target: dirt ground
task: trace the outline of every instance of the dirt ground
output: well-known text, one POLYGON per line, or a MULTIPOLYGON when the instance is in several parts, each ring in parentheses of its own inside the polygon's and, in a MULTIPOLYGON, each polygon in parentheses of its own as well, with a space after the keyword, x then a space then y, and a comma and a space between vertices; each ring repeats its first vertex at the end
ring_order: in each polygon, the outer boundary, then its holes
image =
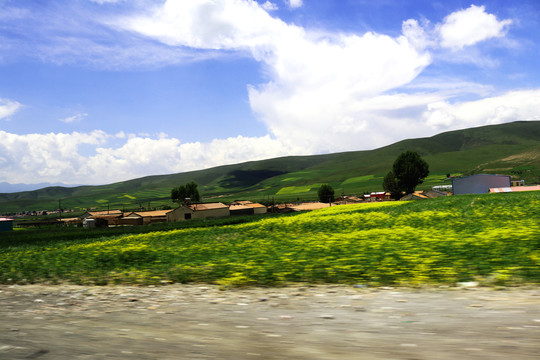
POLYGON ((458 359, 540 359, 540 287, 500 290, 481 288, 429 288, 425 289, 369 288, 346 286, 295 286, 284 288, 261 288, 221 291, 215 286, 185 285, 171 285, 159 287, 132 287, 124 286, 88 287, 64 285, 0 286, 0 359, 313 359, 403 359, 407 360, 458 359))

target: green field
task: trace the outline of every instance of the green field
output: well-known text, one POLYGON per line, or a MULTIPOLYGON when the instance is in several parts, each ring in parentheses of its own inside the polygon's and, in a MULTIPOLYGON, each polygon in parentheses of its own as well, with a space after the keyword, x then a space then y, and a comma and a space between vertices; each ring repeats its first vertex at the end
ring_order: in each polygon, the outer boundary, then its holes
POLYGON ((413 202, 392 202, 338 206, 310 212, 289 215, 234 218, 211 221, 185 222, 138 228, 93 230, 81 229, 15 231, 0 239, 0 283, 69 282, 81 284, 156 284, 174 282, 216 283, 225 286, 278 285, 293 282, 364 284, 369 285, 396 284, 400 285, 447 284, 473 280, 492 285, 510 285, 520 283, 540 283, 540 192, 456 196, 413 202), (121 231, 134 231, 127 235, 121 231))
POLYGON ((451 181, 445 181, 446 175, 465 175, 481 173, 503 174, 510 175, 516 180, 524 179, 527 184, 537 184, 540 180, 540 121, 522 121, 512 123, 474 128, 443 133, 432 137, 406 140, 374 150, 307 156, 294 156, 223 166, 204 170, 168 175, 150 176, 117 183, 98 186, 82 186, 71 188, 53 187, 32 191, 0 195, 0 215, 18 211, 51 210, 57 209, 60 199, 64 208, 81 209, 96 207, 101 209, 112 208, 135 210, 143 206, 149 208, 174 205, 170 199, 170 192, 173 187, 193 181, 197 183, 203 200, 207 202, 215 201, 230 202, 236 200, 267 201, 272 199, 278 202, 313 200, 317 199, 317 187, 324 183, 330 184, 337 194, 356 195, 382 190, 382 180, 391 168, 394 161, 401 152, 411 150, 418 152, 430 165, 430 177, 417 189, 424 190, 436 185, 450 185, 451 181))

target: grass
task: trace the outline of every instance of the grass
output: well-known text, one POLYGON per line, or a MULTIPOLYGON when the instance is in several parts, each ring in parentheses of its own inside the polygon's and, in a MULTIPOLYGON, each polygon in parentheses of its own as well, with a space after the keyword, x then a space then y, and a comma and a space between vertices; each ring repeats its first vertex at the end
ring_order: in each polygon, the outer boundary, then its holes
POLYGON ((540 193, 532 192, 459 196, 414 202, 393 202, 337 206, 300 214, 238 219, 238 223, 190 223, 165 224, 163 228, 149 228, 147 233, 130 234, 98 233, 91 238, 92 232, 57 234, 45 239, 46 232, 24 233, 25 241, 17 245, 16 237, 0 247, 0 283, 69 282, 88 284, 124 283, 137 284, 158 284, 164 282, 191 282, 216 283, 224 286, 277 285, 289 282, 387 284, 450 284, 460 281, 478 280, 494 284, 514 284, 520 282, 540 283, 540 193), (175 225, 196 227, 166 228, 175 225))
POLYGON ((346 185, 359 183, 363 183, 368 180, 370 180, 374 178, 374 175, 366 175, 364 176, 350 178, 342 182, 342 185, 346 185))
POLYGON ((313 185, 301 186, 290 186, 282 188, 275 194, 277 195, 294 195, 303 194, 311 191, 311 189, 317 187, 318 183, 313 185))

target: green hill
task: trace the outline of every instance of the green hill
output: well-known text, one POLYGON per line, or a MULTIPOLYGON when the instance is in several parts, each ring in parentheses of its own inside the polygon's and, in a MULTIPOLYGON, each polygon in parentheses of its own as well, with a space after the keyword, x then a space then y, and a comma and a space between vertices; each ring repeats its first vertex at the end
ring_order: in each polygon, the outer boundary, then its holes
POLYGON ((199 190, 205 201, 231 201, 235 199, 246 199, 257 201, 273 198, 277 201, 304 200, 315 199, 318 187, 323 183, 330 183, 338 194, 342 192, 351 195, 382 190, 382 179, 390 169, 393 162, 400 153, 407 150, 417 151, 430 165, 430 175, 419 188, 426 189, 436 185, 451 184, 445 181, 446 174, 461 175, 480 173, 495 173, 512 175, 516 179, 523 179, 529 184, 538 183, 540 176, 540 121, 520 121, 511 123, 473 128, 442 133, 433 137, 405 140, 379 149, 309 156, 292 156, 217 167, 209 169, 168 175, 150 176, 102 186, 50 187, 38 190, 5 194, 0 194, 0 213, 28 210, 56 209, 60 199, 64 208, 110 207, 132 209, 142 206, 156 207, 163 205, 173 205, 169 198, 171 188, 193 180, 199 184, 199 190))

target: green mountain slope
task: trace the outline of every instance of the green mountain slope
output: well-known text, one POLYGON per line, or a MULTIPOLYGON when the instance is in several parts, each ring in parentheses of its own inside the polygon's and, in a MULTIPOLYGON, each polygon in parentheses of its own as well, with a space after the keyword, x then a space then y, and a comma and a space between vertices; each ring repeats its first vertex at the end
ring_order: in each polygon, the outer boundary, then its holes
POLYGON ((278 201, 315 199, 318 187, 323 183, 330 183, 338 193, 355 194, 382 190, 382 179, 399 153, 408 150, 418 151, 430 166, 430 176, 419 188, 423 189, 450 183, 444 181, 446 174, 457 175, 479 173, 498 173, 511 175, 517 179, 523 179, 528 183, 538 183, 540 175, 540 121, 522 121, 498 125, 494 125, 442 133, 433 137, 405 140, 379 149, 310 156, 293 156, 217 167, 209 169, 168 175, 150 176, 102 186, 50 187, 34 191, 5 194, 0 194, 0 213, 25 210, 57 209, 60 199, 64 208, 116 207, 130 209, 145 206, 173 205, 169 199, 171 188, 190 181, 198 182, 200 191, 205 201, 231 201, 235 199, 250 199, 256 201, 273 198, 278 201))

